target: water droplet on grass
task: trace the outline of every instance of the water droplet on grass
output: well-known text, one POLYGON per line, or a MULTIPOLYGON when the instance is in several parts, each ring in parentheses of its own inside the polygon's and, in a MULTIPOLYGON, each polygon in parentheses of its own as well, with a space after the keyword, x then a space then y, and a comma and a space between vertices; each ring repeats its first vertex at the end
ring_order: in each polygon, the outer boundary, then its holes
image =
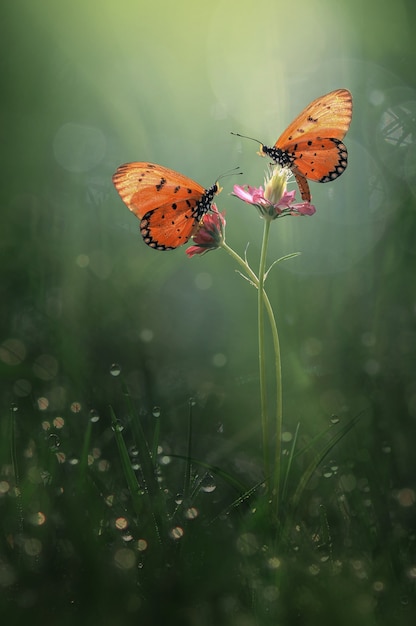
POLYGON ((110 368, 110 374, 115 377, 119 376, 121 372, 121 368, 119 364, 115 363, 113 363, 110 368))
POLYGON ((213 476, 210 474, 206 474, 201 483, 201 488, 200 486, 201 491, 205 492, 206 493, 211 493, 216 489, 216 485, 213 476))
POLYGON ((152 410, 152 413, 153 417, 158 418, 159 418, 161 414, 161 410, 159 406, 154 406, 152 410))
POLYGON ((97 410, 93 409, 91 409, 89 414, 91 423, 95 423, 98 422, 100 418, 100 416, 97 410))
POLYGON ((56 451, 60 446, 60 440, 58 436, 55 434, 53 433, 49 435, 49 446, 52 452, 56 451))

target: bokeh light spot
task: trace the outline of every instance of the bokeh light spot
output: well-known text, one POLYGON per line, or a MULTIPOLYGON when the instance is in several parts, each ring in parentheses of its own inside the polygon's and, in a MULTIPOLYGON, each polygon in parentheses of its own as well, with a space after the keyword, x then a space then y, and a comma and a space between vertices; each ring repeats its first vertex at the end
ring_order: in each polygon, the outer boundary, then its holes
POLYGON ((127 519, 123 517, 120 517, 115 520, 115 527, 119 530, 125 530, 128 526, 128 524, 127 519))
POLYGON ((46 381, 51 380, 57 375, 59 366, 57 360, 54 356, 47 354, 43 354, 37 357, 33 365, 33 371, 36 377, 42 380, 46 381))
POLYGON ((178 526, 177 526, 173 528, 172 528, 169 533, 170 537, 175 540, 178 540, 182 538, 184 534, 184 531, 182 527, 178 526))
POLYGON ((10 338, 2 342, 0 346, 0 360, 7 365, 17 365, 23 362, 26 356, 26 348, 24 343, 18 339, 10 338))
POLYGON ((397 500, 401 506, 406 507, 406 508, 414 505, 416 501, 416 495, 414 490, 410 488, 401 488, 397 493, 397 500))
POLYGON ((21 397, 26 397, 31 393, 32 389, 32 385, 29 380, 23 379, 19 379, 14 383, 13 387, 13 391, 16 396, 21 397))
POLYGON ((245 556, 252 556, 258 551, 259 547, 257 539, 254 534, 250 533, 243 533, 237 540, 237 550, 245 556))
POLYGON ((210 273, 206 272, 201 272, 196 275, 194 281, 195 279, 195 284, 198 289, 203 290, 207 290, 212 287, 213 281, 212 275, 210 273))
POLYGON ((148 546, 148 544, 146 540, 144 539, 139 539, 137 542, 137 547, 138 551, 142 552, 146 550, 148 546))
POLYGON ((106 149, 106 140, 104 135, 101 130, 90 126, 69 122, 62 125, 57 132, 53 141, 53 151, 56 159, 63 169, 73 173, 78 173, 87 172, 99 164, 105 155, 106 149))
POLYGON ((81 254, 77 256, 75 260, 76 264, 81 268, 87 268, 90 262, 89 256, 85 254, 81 254))
POLYGON ((122 548, 117 550, 114 556, 114 562, 116 566, 120 569, 124 570, 128 570, 134 567, 136 562, 136 556, 133 550, 126 548, 122 548))
POLYGON ((38 409, 42 411, 47 410, 49 406, 49 402, 48 398, 44 397, 39 397, 37 400, 38 409))
POLYGON ((140 330, 140 338, 144 343, 148 343, 152 341, 154 337, 154 335, 153 331, 147 328, 140 330))
POLYGON ((36 557, 39 556, 42 550, 42 545, 41 543, 38 539, 34 538, 27 538, 24 542, 24 550, 28 556, 36 557))
POLYGON ((215 367, 221 368, 225 366, 227 362, 227 356, 222 353, 215 353, 212 358, 212 362, 215 367))

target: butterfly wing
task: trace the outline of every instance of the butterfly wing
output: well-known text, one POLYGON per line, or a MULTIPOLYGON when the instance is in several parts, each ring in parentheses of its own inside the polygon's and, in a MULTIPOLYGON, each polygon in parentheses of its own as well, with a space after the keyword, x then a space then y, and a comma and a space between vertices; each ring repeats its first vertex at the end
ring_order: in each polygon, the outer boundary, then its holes
POLYGON ((135 162, 125 164, 119 167, 113 176, 113 182, 120 196, 129 209, 141 220, 140 229, 143 238, 146 244, 158 250, 170 250, 184 244, 195 233, 204 214, 210 209, 214 195, 220 190, 217 184, 207 190, 191 179, 175 171, 156 164, 144 162, 135 162))
POLYGON ((338 89, 318 98, 308 105, 295 119, 282 134, 272 148, 263 145, 262 151, 283 167, 288 167, 294 174, 300 189, 303 200, 309 202, 311 198, 307 179, 319 182, 327 182, 334 180, 342 174, 347 167, 348 157, 347 149, 342 140, 350 125, 352 114, 352 95, 347 89, 338 89))
POLYGON ((186 243, 199 227, 200 220, 195 217, 194 208, 190 212, 188 204, 183 202, 177 203, 177 207, 175 210, 169 205, 157 208, 147 212, 142 219, 140 225, 140 231, 145 243, 151 247, 158 250, 171 250, 186 243))
POLYGON ((135 215, 140 219, 150 210, 163 206, 176 198, 182 199, 186 198, 200 199, 204 193, 204 188, 193 180, 173 170, 156 164, 144 162, 132 162, 120 166, 113 176, 112 180, 122 200, 135 215))
POLYGON ((350 92, 345 89, 338 89, 322 96, 310 103, 293 121, 281 135, 274 146, 281 149, 286 149, 288 145, 292 145, 302 138, 314 139, 318 137, 323 138, 333 138, 342 140, 349 128, 352 116, 352 97, 350 92))

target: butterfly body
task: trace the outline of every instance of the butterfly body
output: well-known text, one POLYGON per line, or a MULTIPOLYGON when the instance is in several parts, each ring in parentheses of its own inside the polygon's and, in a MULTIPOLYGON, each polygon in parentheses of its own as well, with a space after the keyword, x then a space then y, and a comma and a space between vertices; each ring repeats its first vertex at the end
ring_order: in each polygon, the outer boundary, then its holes
POLYGON ((171 250, 186 243, 197 231, 204 214, 210 210, 215 195, 221 191, 217 182, 207 190, 191 179, 173 170, 156 164, 144 162, 135 162, 125 164, 119 167, 113 176, 113 182, 120 196, 127 206, 140 220, 140 231, 144 241, 148 246, 158 250, 171 250))
POLYGON ((339 89, 318 98, 312 102, 303 110, 280 136, 273 147, 261 145, 259 153, 264 156, 268 156, 275 162, 284 167, 288 167, 294 174, 300 189, 303 200, 310 202, 311 196, 307 179, 323 183, 337 179, 345 171, 348 161, 348 154, 346 146, 342 141, 349 127, 352 116, 352 95, 347 89, 339 89))

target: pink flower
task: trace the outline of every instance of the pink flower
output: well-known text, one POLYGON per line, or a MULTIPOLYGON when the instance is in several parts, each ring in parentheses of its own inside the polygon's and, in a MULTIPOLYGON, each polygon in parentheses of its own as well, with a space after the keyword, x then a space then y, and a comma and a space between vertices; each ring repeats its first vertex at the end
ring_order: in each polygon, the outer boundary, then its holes
POLYGON ((315 206, 307 202, 295 203, 296 190, 288 192, 287 187, 288 170, 277 165, 274 169, 269 171, 269 176, 265 180, 265 188, 261 186, 257 188, 246 185, 240 186, 235 184, 233 194, 234 195, 247 203, 257 207, 262 217, 270 220, 289 215, 313 215, 316 211, 315 206))
POLYGON ((224 239, 224 233, 226 222, 224 215, 225 213, 220 213, 215 204, 212 204, 211 211, 203 216, 201 225, 196 233, 193 237, 193 241, 196 245, 191 246, 186 249, 186 254, 190 257, 199 254, 203 254, 211 250, 217 249, 220 246, 224 239))

